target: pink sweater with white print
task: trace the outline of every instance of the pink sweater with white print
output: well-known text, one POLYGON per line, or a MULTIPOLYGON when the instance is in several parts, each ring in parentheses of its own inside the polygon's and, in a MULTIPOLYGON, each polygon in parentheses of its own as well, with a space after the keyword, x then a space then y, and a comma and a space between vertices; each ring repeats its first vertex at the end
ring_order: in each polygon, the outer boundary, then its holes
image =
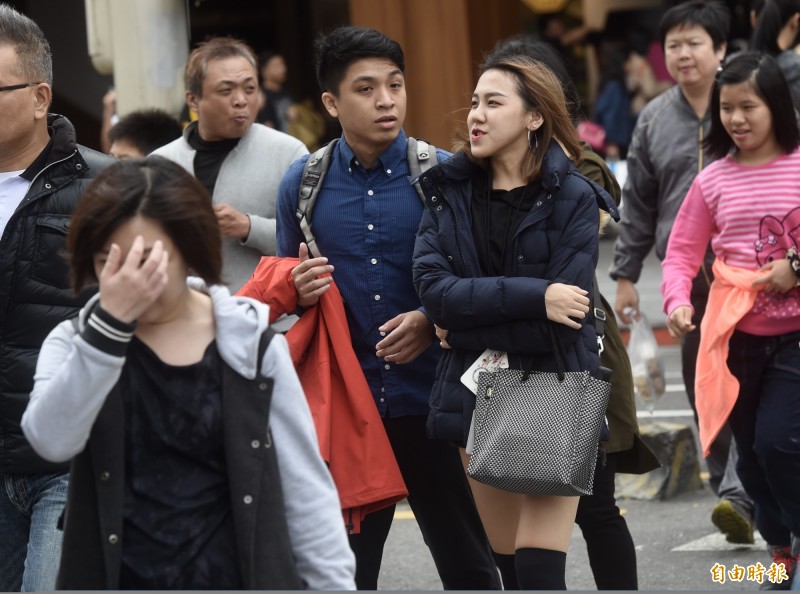
MULTIPOLYGON (((712 163, 696 177, 682 205, 670 235, 666 258, 663 262, 662 289, 665 313, 669 316, 677 307, 690 304, 691 283, 703 261, 709 238, 715 255, 728 265, 754 271, 773 259, 784 259, 787 248, 794 246, 800 247, 800 149, 763 165, 755 166, 739 165, 730 156, 712 163)), ((752 309, 737 325, 737 329, 756 335, 777 335, 800 329, 800 294, 796 288, 784 294, 759 293, 752 309)))

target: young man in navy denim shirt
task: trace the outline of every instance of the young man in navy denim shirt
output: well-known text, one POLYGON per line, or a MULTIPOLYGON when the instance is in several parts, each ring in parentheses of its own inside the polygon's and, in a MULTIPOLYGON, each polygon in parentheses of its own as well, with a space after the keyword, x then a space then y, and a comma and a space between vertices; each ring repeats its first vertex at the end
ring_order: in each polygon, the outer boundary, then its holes
MULTIPOLYGON (((307 156, 293 162, 279 189, 277 221, 278 256, 300 256, 301 262, 292 272, 301 308, 313 305, 330 286, 331 272, 343 297, 354 349, 372 392, 409 492, 409 501, 446 589, 498 589, 500 585, 485 534, 474 506, 456 448, 427 439, 425 427, 428 411, 428 399, 439 355, 432 324, 424 313, 412 283, 411 268, 415 235, 424 207, 408 179, 407 140, 402 128, 407 106, 402 48, 378 31, 360 27, 342 27, 318 39, 317 76, 326 110, 340 121, 344 133, 332 154, 329 168, 313 209, 313 229, 317 247, 324 257, 310 258, 303 234, 295 217, 302 174, 307 156)), ((349 537, 357 559, 356 583, 359 589, 376 589, 384 544, 394 515, 394 506, 367 515, 360 534, 349 537)), ((440 150, 439 160, 450 155, 440 150)))

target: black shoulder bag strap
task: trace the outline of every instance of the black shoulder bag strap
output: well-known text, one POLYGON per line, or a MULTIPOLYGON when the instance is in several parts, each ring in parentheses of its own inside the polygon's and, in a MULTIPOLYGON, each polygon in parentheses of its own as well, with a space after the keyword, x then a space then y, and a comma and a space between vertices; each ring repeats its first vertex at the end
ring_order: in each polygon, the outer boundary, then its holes
POLYGON ((593 280, 593 292, 592 299, 590 303, 592 309, 595 331, 597 336, 598 350, 598 355, 601 355, 604 349, 605 329, 606 313, 601 307, 597 307, 597 304, 601 303, 599 296, 599 287, 597 281, 596 274, 593 280))
MULTIPOLYGON (((599 289, 596 276, 593 279, 593 293, 590 301, 591 311, 593 317, 598 346, 598 356, 602 355, 604 348, 605 330, 606 312, 596 304, 600 303, 599 296, 599 289)), ((559 380, 563 381, 564 374, 566 370, 565 361, 566 359, 561 346, 558 341, 552 323, 548 327, 554 354, 556 361, 559 380)), ((613 371, 601 366, 598 369, 598 378, 609 382, 613 371)), ((531 372, 530 366, 524 370, 522 381, 526 381, 531 372)))

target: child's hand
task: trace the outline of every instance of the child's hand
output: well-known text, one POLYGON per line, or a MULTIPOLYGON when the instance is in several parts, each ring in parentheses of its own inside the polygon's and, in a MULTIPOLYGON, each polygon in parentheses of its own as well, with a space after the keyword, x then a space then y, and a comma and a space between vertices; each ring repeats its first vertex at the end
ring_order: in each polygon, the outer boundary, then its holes
POLYGON ((758 271, 767 273, 752 283, 753 287, 763 285, 763 291, 770 293, 786 293, 797 285, 798 279, 788 259, 781 259, 768 262, 758 271))
POLYGON ((670 314, 668 322, 668 330, 671 336, 675 338, 680 338, 686 334, 696 329, 696 325, 692 323, 692 318, 693 312, 691 307, 687 306, 679 306, 670 314))

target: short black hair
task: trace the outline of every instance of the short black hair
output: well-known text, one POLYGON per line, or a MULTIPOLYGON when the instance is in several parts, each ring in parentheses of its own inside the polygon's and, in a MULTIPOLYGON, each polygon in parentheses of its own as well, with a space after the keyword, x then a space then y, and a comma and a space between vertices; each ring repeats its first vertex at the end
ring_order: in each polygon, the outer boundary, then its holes
POLYGON ((148 109, 131 112, 120 119, 108 132, 108 138, 110 143, 122 140, 131 144, 144 156, 180 137, 183 129, 177 119, 161 109, 148 109))
POLYGON ((357 26, 342 26, 328 33, 320 35, 314 43, 317 55, 316 70, 317 80, 322 91, 338 94, 340 85, 350 65, 359 60, 369 58, 384 58, 396 64, 402 73, 405 73, 404 53, 400 45, 381 32, 374 29, 357 26))
POLYGON ((558 79, 562 86, 567 104, 567 108, 574 125, 586 116, 582 113, 580 96, 571 78, 564 60, 551 44, 535 39, 529 35, 521 34, 499 42, 491 53, 492 60, 502 60, 514 55, 523 55, 542 63, 549 68, 558 79))
POLYGON ((790 153, 800 146, 800 133, 790 90, 782 71, 777 62, 771 55, 754 52, 748 52, 738 55, 726 63, 718 75, 711 95, 711 125, 710 132, 703 144, 712 158, 722 158, 736 145, 723 126, 720 114, 720 92, 722 86, 749 82, 758 96, 763 100, 771 112, 772 124, 777 142, 785 153, 790 153))
POLYGON ((693 0, 688 2, 681 3, 666 11, 662 17, 659 26, 659 32, 662 48, 665 48, 665 39, 668 32, 677 27, 698 26, 704 29, 711 38, 714 50, 718 50, 727 40, 730 27, 730 13, 727 7, 717 0, 693 0))

